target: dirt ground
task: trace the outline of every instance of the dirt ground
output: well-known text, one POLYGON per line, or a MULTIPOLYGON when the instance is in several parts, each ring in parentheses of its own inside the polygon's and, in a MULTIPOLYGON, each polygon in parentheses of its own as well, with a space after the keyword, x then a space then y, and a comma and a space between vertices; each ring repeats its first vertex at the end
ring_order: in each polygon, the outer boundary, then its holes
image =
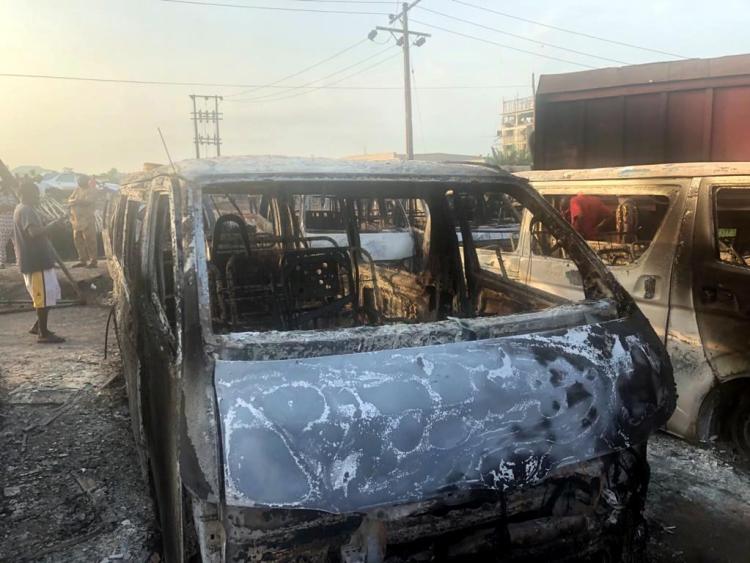
MULTIPOLYGON (((158 534, 155 529, 152 503, 140 474, 132 438, 123 381, 113 337, 110 342, 110 357, 105 361, 103 352, 108 307, 102 303, 58 309, 51 313, 50 326, 69 340, 60 346, 39 346, 27 332, 35 317, 32 311, 9 313, 0 305, 0 452, 3 458, 0 505, 0 561, 45 561, 52 562, 157 561, 158 534)), ((647 508, 650 538, 649 559, 654 563, 746 563, 750 557, 750 470, 725 450, 696 447, 662 433, 654 437, 649 446, 652 475, 647 508)), ((108 291, 107 281, 103 271, 75 271, 92 303, 108 291)), ((25 299, 16 271, 0 269, 0 299, 25 299)), ((74 296, 67 286, 64 297, 74 296)))
MULTIPOLYGON (((141 477, 131 432, 123 379, 113 337, 110 342, 111 355, 106 361, 103 356, 104 334, 109 308, 95 304, 84 307, 68 307, 50 312, 50 327, 68 340, 64 345, 38 345, 28 331, 35 318, 33 311, 0 314, 0 449, 3 458, 1 482, 0 514, 0 561, 44 561, 55 562, 148 561, 157 544, 152 503, 141 477)), ((76 272, 77 277, 86 278, 86 287, 102 282, 99 272, 76 272)), ((7 270, 0 273, 2 281, 9 275, 7 270)), ((6 290, 0 299, 8 299, 6 290)))

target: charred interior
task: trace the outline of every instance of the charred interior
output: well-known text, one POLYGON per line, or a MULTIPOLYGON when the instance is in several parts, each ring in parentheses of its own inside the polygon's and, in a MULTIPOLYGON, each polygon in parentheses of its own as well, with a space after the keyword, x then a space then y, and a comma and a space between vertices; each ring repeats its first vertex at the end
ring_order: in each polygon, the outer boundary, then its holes
MULTIPOLYGON (((361 186, 333 184, 321 190, 322 182, 311 184, 267 185, 262 183, 206 188, 203 193, 203 213, 214 331, 218 333, 255 331, 318 330, 403 323, 433 322, 453 318, 470 318, 533 312, 563 303, 560 298, 532 288, 481 266, 477 254, 491 252, 502 265, 502 253, 512 251, 519 238, 524 203, 498 186, 479 189, 444 186, 395 185, 389 190, 370 191, 361 186)), ((546 223, 543 217, 535 216, 534 224, 546 223)))

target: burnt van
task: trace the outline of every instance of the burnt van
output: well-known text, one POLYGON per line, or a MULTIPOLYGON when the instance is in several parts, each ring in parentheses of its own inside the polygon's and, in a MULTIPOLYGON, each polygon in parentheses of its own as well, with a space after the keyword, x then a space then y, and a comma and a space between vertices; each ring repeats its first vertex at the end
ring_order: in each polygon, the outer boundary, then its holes
POLYGON ((133 427, 146 475, 155 493, 166 561, 401 562, 423 560, 530 561, 641 560, 644 535, 642 512, 648 476, 645 450, 649 435, 672 415, 675 398, 671 367, 664 345, 632 299, 563 218, 525 180, 483 166, 404 162, 371 163, 273 157, 237 157, 183 162, 129 178, 108 214, 107 246, 133 427), (527 212, 532 221, 492 230, 550 233, 560 243, 581 283, 581 295, 569 299, 485 267, 477 211, 492 203, 510 221, 527 212), (335 228, 347 236, 314 235, 301 227, 299 200, 324 202, 316 211, 337 211, 335 228), (379 225, 389 231, 407 229, 413 250, 400 257, 368 251, 363 244, 379 225), (405 214, 395 222, 371 220, 375 208, 405 214))
MULTIPOLYGON (((750 163, 686 163, 583 170, 544 171, 521 173, 566 220, 571 221, 571 204, 578 198, 603 210, 594 230, 581 235, 634 299, 671 355, 678 392, 677 407, 666 428, 684 438, 704 441, 722 439, 732 443, 737 450, 750 458, 750 163)), ((538 232, 525 235, 531 240, 520 245, 515 255, 505 257, 518 265, 518 281, 574 299, 584 296, 584 289, 571 257, 549 234, 538 232)))

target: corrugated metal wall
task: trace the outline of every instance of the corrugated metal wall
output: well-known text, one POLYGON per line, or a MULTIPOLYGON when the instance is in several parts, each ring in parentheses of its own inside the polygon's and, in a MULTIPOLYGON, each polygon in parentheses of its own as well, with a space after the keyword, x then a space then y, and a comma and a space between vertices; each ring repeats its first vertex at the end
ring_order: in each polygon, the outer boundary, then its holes
MULTIPOLYGON (((619 93, 617 88, 596 92, 571 93, 560 96, 540 96, 537 101, 535 137, 534 141, 535 169, 581 168, 673 162, 724 161, 750 161, 750 76, 746 85, 714 87, 704 82, 701 88, 680 89, 673 84, 665 85, 672 90, 647 93, 619 93)), ((650 89, 666 88, 664 83, 650 89)))

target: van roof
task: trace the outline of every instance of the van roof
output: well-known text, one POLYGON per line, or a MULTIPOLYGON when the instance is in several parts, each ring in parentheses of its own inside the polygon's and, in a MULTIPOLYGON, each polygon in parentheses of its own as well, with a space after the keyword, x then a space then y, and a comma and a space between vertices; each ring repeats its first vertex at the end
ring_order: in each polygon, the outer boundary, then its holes
POLYGON ((699 162, 695 163, 676 163, 600 168, 528 171, 515 173, 516 175, 534 182, 580 180, 658 178, 679 178, 721 176, 735 176, 750 175, 750 162, 699 162))
POLYGON ((191 159, 160 167, 150 171, 133 174, 123 181, 123 185, 137 184, 159 176, 176 175, 194 184, 203 185, 226 182, 231 183, 245 181, 274 180, 303 180, 308 179, 367 180, 380 179, 414 181, 460 180, 465 181, 505 181, 518 184, 518 178, 503 170, 478 163, 406 161, 400 160, 374 161, 360 161, 336 159, 288 157, 278 156, 233 156, 204 159, 191 159))

